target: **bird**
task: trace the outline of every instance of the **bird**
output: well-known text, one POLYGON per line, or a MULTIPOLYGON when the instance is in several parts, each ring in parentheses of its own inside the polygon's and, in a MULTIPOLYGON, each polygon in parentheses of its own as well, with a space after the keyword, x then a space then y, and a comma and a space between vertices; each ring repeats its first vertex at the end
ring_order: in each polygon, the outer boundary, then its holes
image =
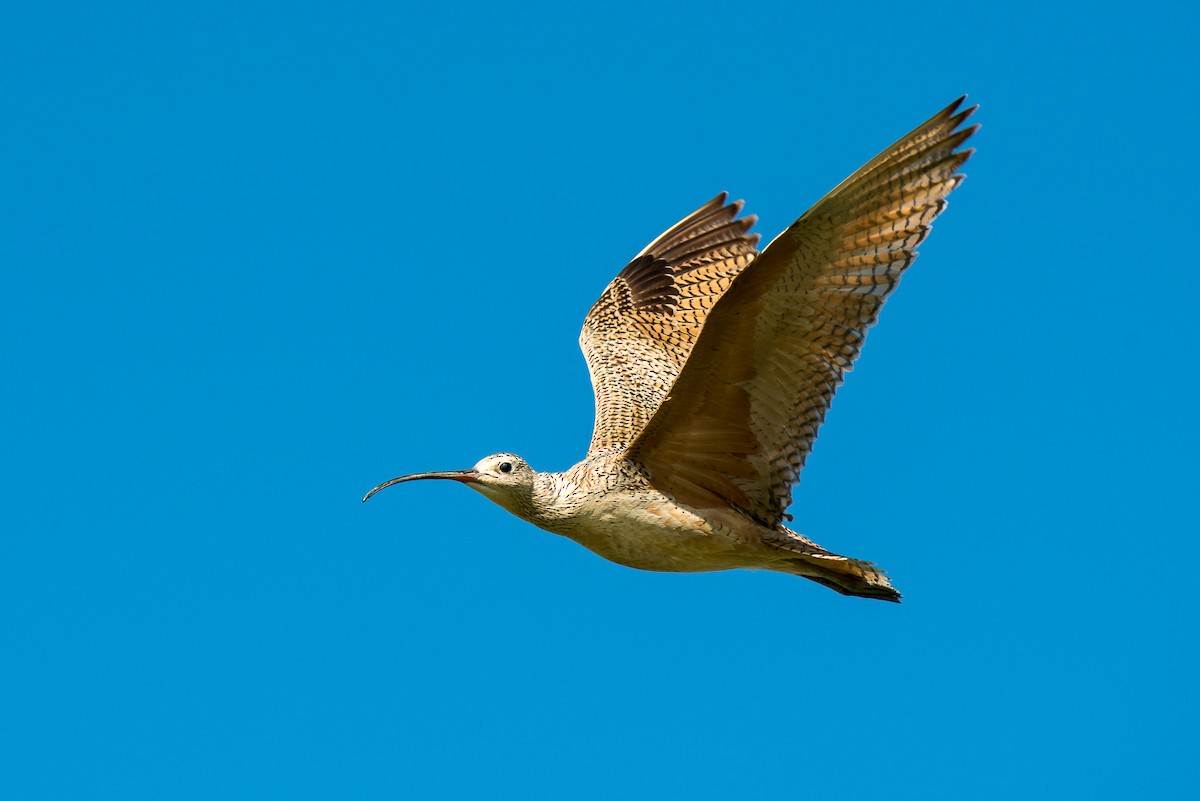
POLYGON ((902 597, 875 563, 836 554, 786 526, 793 491, 838 387, 858 357, 868 331, 963 176, 959 169, 975 150, 961 147, 980 127, 963 125, 978 107, 961 108, 965 94, 891 145, 824 196, 759 252, 754 215, 740 216, 743 205, 723 192, 655 238, 618 273, 586 315, 579 340, 594 389, 595 422, 585 458, 565 472, 539 472, 512 452, 489 455, 469 469, 401 475, 372 488, 362 500, 401 482, 437 479, 462 483, 519 517, 543 529, 571 539, 612 562, 647 571, 682 572, 764 569, 803 577, 848 596, 899 602, 902 597))

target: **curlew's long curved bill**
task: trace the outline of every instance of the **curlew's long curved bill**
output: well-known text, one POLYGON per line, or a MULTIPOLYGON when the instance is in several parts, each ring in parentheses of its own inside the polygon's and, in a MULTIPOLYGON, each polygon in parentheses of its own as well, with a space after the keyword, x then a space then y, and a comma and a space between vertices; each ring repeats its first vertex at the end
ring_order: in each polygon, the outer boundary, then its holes
POLYGON ((373 488, 361 500, 365 502, 376 493, 393 485, 408 481, 430 479, 452 480, 464 483, 473 483, 478 481, 479 473, 473 469, 462 470, 418 473, 397 477, 383 483, 373 488))

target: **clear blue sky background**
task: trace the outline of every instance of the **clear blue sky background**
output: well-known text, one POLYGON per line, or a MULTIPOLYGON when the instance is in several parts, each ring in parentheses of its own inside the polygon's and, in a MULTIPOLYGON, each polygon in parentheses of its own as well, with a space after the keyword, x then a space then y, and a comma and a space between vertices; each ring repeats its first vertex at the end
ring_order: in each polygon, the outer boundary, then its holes
POLYGON ((0 568, 0 795, 6 798, 1084 798, 1185 797, 1198 792, 1195 256, 1197 13, 1181 4, 1050 4, 608 3, 601 5, 36 3, 3 11, 0 247, 3 396, 0 568), (886 311, 829 416, 795 499, 796 527, 835 550, 880 562, 907 597, 901 606, 844 598, 796 577, 763 573, 664 575, 629 571, 519 521, 470 491, 447 484, 405 485, 360 506, 363 490, 400 472, 468 466, 490 451, 515 450, 541 469, 565 469, 585 451, 592 399, 576 337, 583 314, 614 273, 659 231, 722 189, 745 199, 769 238, 875 152, 965 91, 982 106, 969 176, 886 311))

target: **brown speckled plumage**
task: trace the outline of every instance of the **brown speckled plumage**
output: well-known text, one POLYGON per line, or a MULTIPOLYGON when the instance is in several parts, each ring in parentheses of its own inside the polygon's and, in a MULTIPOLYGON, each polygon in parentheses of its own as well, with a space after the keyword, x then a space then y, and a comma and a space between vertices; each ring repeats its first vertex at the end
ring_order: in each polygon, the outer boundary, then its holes
POLYGON ((758 235, 746 233, 756 218, 735 219, 743 203, 726 204, 727 193, 721 194, 679 222, 640 252, 611 282, 585 318, 580 339, 596 396, 596 417, 588 458, 622 452, 645 426, 682 370, 709 312, 737 275, 757 256, 758 235))
POLYGON ((958 149, 978 126, 959 128, 975 108, 959 111, 962 97, 858 170, 810 209, 759 254, 751 217, 738 218, 742 202, 727 203, 724 192, 681 221, 641 251, 613 280, 586 316, 580 340, 595 391, 597 417, 586 459, 564 473, 538 473, 511 453, 487 457, 470 470, 405 476, 376 487, 418 478, 447 478, 465 482, 515 514, 553 532, 568 536, 608 559, 642 569, 688 572, 737 568, 764 568, 804 576, 844 594, 896 601, 900 598, 883 573, 869 563, 834 554, 783 526, 792 491, 835 392, 858 355, 868 330, 962 175, 956 172, 973 151, 958 149))

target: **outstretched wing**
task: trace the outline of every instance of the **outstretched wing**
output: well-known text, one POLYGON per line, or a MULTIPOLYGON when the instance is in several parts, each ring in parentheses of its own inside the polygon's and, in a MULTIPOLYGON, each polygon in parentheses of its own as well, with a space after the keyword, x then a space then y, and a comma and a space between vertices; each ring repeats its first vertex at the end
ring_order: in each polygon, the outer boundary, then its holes
POLYGON ((722 193, 665 232, 636 256, 609 285, 585 318, 580 341, 594 388, 596 412, 589 457, 604 451, 621 452, 632 442, 658 408, 685 363, 710 309, 735 277, 757 254, 758 235, 747 234, 756 217, 737 218, 742 201, 726 204, 727 195, 722 193))
POLYGON ((962 97, 876 157, 833 190, 773 241, 736 280, 715 306, 669 396, 626 454, 646 469, 654 487, 696 507, 735 506, 770 528, 780 525, 795 484, 835 392, 852 365, 885 300, 916 255, 915 249, 963 176, 956 172, 973 150, 956 150, 979 126, 956 130, 975 109, 958 112, 962 97))

